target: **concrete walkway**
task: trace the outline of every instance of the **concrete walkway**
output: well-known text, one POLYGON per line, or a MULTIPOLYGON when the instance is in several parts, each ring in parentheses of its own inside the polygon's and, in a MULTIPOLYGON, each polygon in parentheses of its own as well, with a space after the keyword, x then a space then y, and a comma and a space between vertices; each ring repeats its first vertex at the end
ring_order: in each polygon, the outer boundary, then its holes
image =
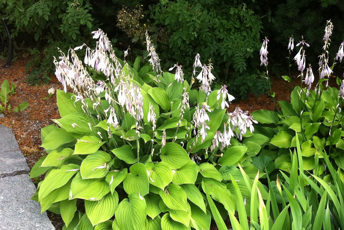
POLYGON ((14 136, 10 129, 0 124, 0 230, 53 230, 54 228, 47 216, 45 212, 41 215, 40 210, 40 205, 31 199, 35 192, 35 187, 29 176, 29 168, 14 136))

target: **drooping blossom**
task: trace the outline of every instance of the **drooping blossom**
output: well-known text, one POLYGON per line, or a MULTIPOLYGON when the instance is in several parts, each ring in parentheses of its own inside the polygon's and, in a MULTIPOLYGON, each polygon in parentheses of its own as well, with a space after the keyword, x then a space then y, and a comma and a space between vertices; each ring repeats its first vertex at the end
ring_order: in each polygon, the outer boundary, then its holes
POLYGON ((268 56, 267 58, 268 53, 267 48, 269 40, 268 40, 266 36, 265 39, 263 41, 260 51, 260 61, 261 61, 260 65, 264 65, 267 66, 268 64, 268 56))
POLYGON ((229 118, 228 122, 232 130, 240 140, 242 139, 242 135, 246 134, 248 128, 252 133, 254 130, 254 128, 253 123, 257 123, 258 122, 254 120, 252 116, 248 114, 248 111, 243 112, 239 107, 235 107, 237 108, 234 111, 234 112, 228 114, 229 118), (239 133, 235 133, 234 131, 236 127, 239 131, 239 133))
POLYGON ((293 51, 294 47, 294 38, 292 35, 289 39, 288 48, 289 51, 293 51))
POLYGON ((155 130, 156 126, 156 116, 153 105, 151 104, 149 104, 149 111, 147 117, 148 122, 152 122, 153 127, 152 125, 153 132, 155 130))
POLYGON ((204 141, 207 135, 207 129, 210 129, 206 122, 209 121, 209 117, 206 111, 211 112, 210 107, 207 105, 202 105, 201 110, 198 106, 193 116, 193 123, 195 127, 195 131, 198 130, 198 134, 202 137, 202 142, 204 141))
POLYGON ((212 83, 215 79, 215 77, 211 72, 212 67, 211 65, 207 66, 208 65, 203 65, 202 68, 202 70, 196 78, 200 83, 201 85, 200 89, 204 91, 207 94, 211 92, 211 88, 210 87, 212 83))
POLYGON ((146 33, 145 32, 147 46, 148 56, 150 57, 149 62, 150 62, 152 66, 154 71, 158 74, 160 74, 162 72, 160 63, 160 59, 157 53, 156 53, 154 45, 152 44, 147 30, 146 33))
POLYGON ((310 65, 307 69, 305 79, 304 81, 307 86, 308 84, 308 89, 310 89, 312 84, 314 81, 314 75, 311 67, 310 65))
POLYGON ((182 83, 183 81, 184 83, 184 77, 183 79, 184 74, 182 70, 182 66, 177 64, 174 65, 174 66, 169 69, 169 71, 171 71, 176 68, 175 76, 175 80, 182 83))
POLYGON ((325 61, 322 68, 321 69, 320 78, 322 78, 329 77, 333 72, 331 68, 329 67, 328 62, 326 59, 325 61))
POLYGON ((219 91, 217 93, 217 101, 218 101, 222 98, 221 104, 221 108, 224 109, 228 107, 229 106, 228 102, 230 102, 234 100, 235 98, 231 95, 228 93, 227 86, 225 85, 223 85, 219 91), (227 98, 227 102, 226 100, 227 98))
POLYGON ((200 54, 197 53, 195 57, 195 60, 193 66, 193 74, 195 77, 196 73, 196 68, 198 67, 202 67, 202 63, 200 61, 200 54))
POLYGON ((336 59, 340 61, 341 63, 344 56, 344 41, 343 41, 340 46, 336 56, 336 59))
POLYGON ((298 66, 298 70, 301 72, 303 72, 305 68, 306 63, 305 54, 305 49, 304 51, 302 47, 301 47, 299 51, 295 56, 294 59, 296 62, 298 66))
POLYGON ((305 41, 302 35, 302 40, 298 43, 297 43, 296 47, 300 46, 300 45, 308 47, 310 47, 310 46, 306 41, 306 39, 305 41))

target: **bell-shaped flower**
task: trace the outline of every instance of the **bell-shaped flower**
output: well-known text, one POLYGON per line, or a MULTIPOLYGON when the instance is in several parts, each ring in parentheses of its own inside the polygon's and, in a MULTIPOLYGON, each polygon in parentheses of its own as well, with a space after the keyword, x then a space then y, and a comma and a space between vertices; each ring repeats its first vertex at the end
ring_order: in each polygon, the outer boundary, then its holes
POLYGON ((337 61, 338 59, 341 63, 344 56, 344 42, 342 42, 337 53, 336 57, 337 61))

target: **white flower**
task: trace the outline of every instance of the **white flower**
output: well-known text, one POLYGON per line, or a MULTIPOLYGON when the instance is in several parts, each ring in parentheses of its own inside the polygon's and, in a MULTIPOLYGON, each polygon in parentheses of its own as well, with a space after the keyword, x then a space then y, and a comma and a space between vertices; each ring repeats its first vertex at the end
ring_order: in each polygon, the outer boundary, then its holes
POLYGON ((268 56, 267 58, 268 53, 267 48, 269 40, 268 40, 266 36, 265 39, 263 41, 260 51, 260 56, 261 64, 259 65, 263 65, 267 66, 268 62, 268 56))
POLYGON ((337 53, 336 57, 337 61, 338 59, 341 63, 344 56, 344 42, 342 42, 337 53))
POLYGON ((288 48, 288 50, 293 51, 294 47, 294 39, 292 35, 289 39, 288 48))
POLYGON ((222 97, 221 108, 223 109, 228 107, 230 105, 227 103, 233 101, 235 98, 231 95, 228 93, 227 86, 225 85, 223 85, 219 91, 217 93, 217 100, 219 101, 222 95, 222 97), (228 102, 226 101, 227 98, 228 102))
POLYGON ((307 70, 304 82, 305 82, 306 85, 308 85, 308 89, 310 89, 312 84, 314 81, 314 75, 311 67, 310 67, 308 68, 307 69, 307 70))
POLYGON ((176 69, 175 75, 175 79, 177 82, 181 82, 181 84, 184 80, 183 78, 184 74, 182 70, 182 66, 177 64, 174 65, 174 66, 169 69, 169 71, 172 71, 175 67, 176 69))
POLYGON ((215 79, 215 76, 211 73, 211 69, 208 66, 204 65, 202 66, 202 70, 196 78, 201 84, 201 86, 200 88, 207 94, 211 92, 211 90, 210 86, 215 79))

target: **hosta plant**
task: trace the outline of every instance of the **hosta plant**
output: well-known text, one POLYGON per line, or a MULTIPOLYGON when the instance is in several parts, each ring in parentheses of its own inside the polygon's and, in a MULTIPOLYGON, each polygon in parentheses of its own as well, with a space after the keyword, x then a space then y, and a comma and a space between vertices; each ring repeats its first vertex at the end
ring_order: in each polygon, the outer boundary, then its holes
MULTIPOLYGON (((57 102, 61 118, 53 121, 57 124, 48 126, 42 129, 42 146, 48 154, 37 162, 29 175, 33 178, 45 174, 44 179, 39 183, 34 199, 41 204, 41 211, 50 210, 61 215, 67 229, 209 229, 212 217, 220 224, 219 215, 225 219, 228 214, 236 211, 231 177, 238 181, 243 177, 236 166, 240 162, 249 175, 257 175, 257 169, 251 164, 251 158, 259 152, 260 145, 249 139, 255 122, 249 114, 237 108, 234 112, 227 112, 228 103, 234 98, 227 92, 226 86, 214 91, 210 87, 214 77, 211 72, 212 65, 202 65, 197 54, 194 66, 194 79, 190 84, 184 80, 181 66, 177 65, 170 69, 176 74, 161 71, 159 58, 147 34, 147 48, 152 68, 141 67, 139 58, 134 64, 134 68, 117 58, 105 34, 100 30, 94 32, 94 38, 98 39, 96 48, 93 50, 84 45, 74 49, 87 49, 83 65, 73 49, 69 50, 68 55, 61 53, 59 60, 55 60, 56 76, 64 87, 64 91, 57 91, 57 102), (245 139, 244 143, 239 140, 245 139)), ((258 182, 263 197, 267 196, 262 184, 258 182)))

